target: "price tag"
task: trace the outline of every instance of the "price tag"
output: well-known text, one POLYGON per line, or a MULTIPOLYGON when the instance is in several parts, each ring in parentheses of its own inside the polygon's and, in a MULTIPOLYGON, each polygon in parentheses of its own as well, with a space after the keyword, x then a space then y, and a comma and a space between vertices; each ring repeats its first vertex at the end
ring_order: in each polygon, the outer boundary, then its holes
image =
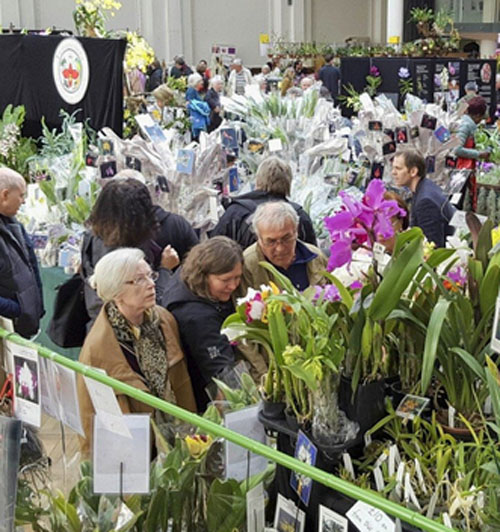
POLYGON ((455 426, 455 417, 456 409, 452 406, 450 405, 448 409, 448 424, 450 428, 454 428, 455 426))
POLYGON ((268 143, 269 151, 271 152, 275 152, 280 151, 284 148, 282 148, 282 143, 281 139, 277 138, 273 139, 270 139, 268 143))
POLYGON ((373 246, 373 253, 374 259, 378 262, 382 262, 384 258, 385 249, 386 249, 384 245, 378 242, 375 242, 373 246))
POLYGON ((395 532, 395 523, 382 511, 371 506, 361 501, 357 501, 346 514, 349 520, 358 528, 360 532, 395 532))
POLYGON ((353 480, 354 478, 355 480, 355 475, 353 466, 351 458, 349 454, 345 452, 344 452, 342 456, 343 458, 344 467, 351 476, 353 480))

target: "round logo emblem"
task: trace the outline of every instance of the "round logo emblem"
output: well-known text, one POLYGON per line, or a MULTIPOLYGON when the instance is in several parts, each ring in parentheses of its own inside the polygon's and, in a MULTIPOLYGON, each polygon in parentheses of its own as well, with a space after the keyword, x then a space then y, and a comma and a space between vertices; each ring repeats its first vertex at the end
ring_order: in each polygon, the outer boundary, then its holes
POLYGON ((63 100, 70 104, 76 104, 82 100, 88 87, 89 79, 89 68, 87 56, 83 47, 77 39, 73 38, 66 38, 60 42, 55 51, 53 59, 53 75, 55 84, 59 94, 63 100))

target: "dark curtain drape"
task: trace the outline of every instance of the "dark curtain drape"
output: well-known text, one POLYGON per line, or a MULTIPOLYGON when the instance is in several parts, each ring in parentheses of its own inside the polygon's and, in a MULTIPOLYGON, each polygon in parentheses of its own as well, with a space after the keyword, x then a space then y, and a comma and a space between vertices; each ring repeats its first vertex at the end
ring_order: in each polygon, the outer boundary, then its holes
POLYGON ((35 138, 41 135, 41 118, 44 117, 49 128, 60 127, 62 120, 59 114, 62 108, 71 114, 79 108, 78 120, 84 120, 88 118, 91 126, 97 131, 105 126, 112 128, 118 135, 122 135, 123 119, 123 60, 126 44, 124 40, 82 38, 78 39, 86 51, 89 63, 90 77, 88 88, 82 101, 75 105, 68 104, 59 96, 53 79, 52 68, 52 61, 55 50, 64 37, 59 36, 15 35, 0 35, 0 114, 9 103, 15 105, 24 105, 26 109, 26 116, 23 134, 35 138))

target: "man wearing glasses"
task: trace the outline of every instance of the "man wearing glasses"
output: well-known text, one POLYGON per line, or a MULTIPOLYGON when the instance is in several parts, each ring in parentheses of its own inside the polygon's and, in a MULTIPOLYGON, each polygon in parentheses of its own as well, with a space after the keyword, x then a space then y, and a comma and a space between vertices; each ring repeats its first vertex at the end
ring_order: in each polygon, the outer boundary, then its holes
POLYGON ((248 286, 258 290, 261 284, 267 284, 274 279, 271 273, 258 264, 262 261, 267 261, 274 265, 281 273, 288 277, 297 289, 303 290, 311 285, 322 284, 322 272, 326 270, 327 260, 320 250, 316 247, 302 242, 297 239, 299 219, 295 209, 288 203, 281 201, 277 202, 267 202, 258 206, 253 219, 253 228, 258 240, 244 251, 244 267, 241 285, 241 293, 245 296, 248 286))

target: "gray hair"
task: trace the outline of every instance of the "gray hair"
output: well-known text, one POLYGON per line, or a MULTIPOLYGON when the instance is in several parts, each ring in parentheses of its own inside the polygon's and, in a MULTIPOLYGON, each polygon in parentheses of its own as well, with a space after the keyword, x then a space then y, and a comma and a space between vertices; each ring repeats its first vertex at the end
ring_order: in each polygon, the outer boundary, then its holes
POLYGON ((21 174, 9 168, 0 168, 0 190, 6 189, 9 190, 15 188, 20 188, 25 181, 21 174))
POLYGON ((266 202, 258 206, 253 217, 252 224, 253 229, 258 238, 260 238, 259 228, 264 226, 274 229, 281 229, 290 222, 294 224, 295 228, 298 229, 299 222, 299 218, 294 208, 290 203, 283 201, 277 202, 266 202))
POLYGON ((194 73, 188 76, 188 87, 195 88, 198 83, 203 80, 202 76, 198 73, 194 73))
POLYGON ((93 275, 89 279, 90 286, 96 290, 98 295, 105 303, 116 299, 122 292, 126 282, 132 279, 140 262, 145 258, 144 252, 137 248, 119 248, 104 255, 96 264, 93 275))
POLYGON ((242 65, 242 60, 239 58, 235 58, 234 60, 233 58, 232 64, 235 65, 242 65))
POLYGON ((213 88, 216 83, 220 83, 218 82, 224 83, 224 81, 223 77, 219 75, 216 75, 212 77, 209 82, 209 87, 212 88, 213 88))
POLYGON ((278 157, 273 155, 266 158, 259 165, 256 174, 256 188, 267 192, 273 194, 280 196, 284 198, 290 194, 292 178, 292 171, 290 165, 278 157))

